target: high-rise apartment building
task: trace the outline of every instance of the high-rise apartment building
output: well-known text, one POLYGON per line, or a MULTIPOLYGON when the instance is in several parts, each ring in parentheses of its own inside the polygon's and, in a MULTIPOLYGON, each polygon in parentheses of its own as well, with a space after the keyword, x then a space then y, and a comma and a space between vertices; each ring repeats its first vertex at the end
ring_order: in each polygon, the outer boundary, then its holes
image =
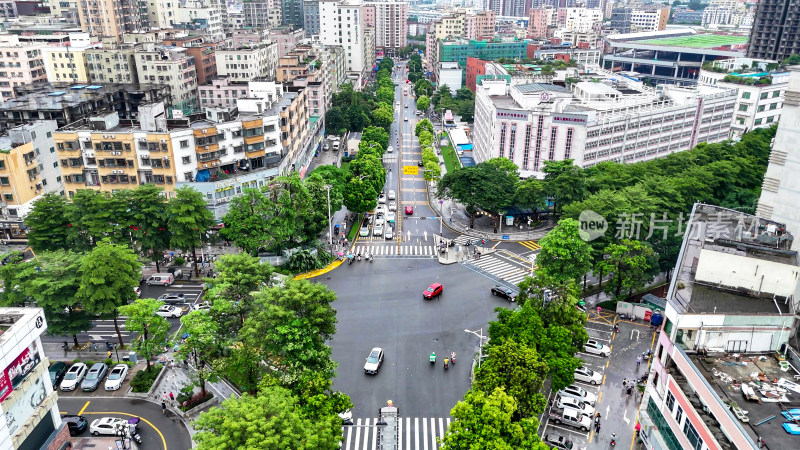
POLYGON ((496 17, 494 11, 480 11, 473 14, 466 14, 464 18, 464 28, 463 32, 465 38, 478 40, 493 39, 495 35, 496 17))
POLYGON ((366 28, 363 10, 364 6, 361 0, 319 0, 320 18, 320 35, 323 45, 340 46, 344 48, 348 72, 364 75, 371 67, 371 63, 374 59, 374 53, 367 55, 367 50, 370 45, 367 43, 366 28))
POLYGON ((794 0, 760 0, 756 8, 755 16, 750 34, 749 45, 747 55, 752 58, 779 60, 783 60, 794 54, 800 54, 800 30, 797 25, 800 21, 800 9, 794 0))
POLYGON ((225 39, 225 29, 227 12, 224 5, 216 0, 187 0, 177 9, 176 16, 176 20, 172 27, 182 29, 206 36, 209 42, 218 42, 225 39))
POLYGON ((142 13, 139 2, 128 0, 78 0, 78 9, 80 22, 82 30, 94 36, 103 37, 110 37, 120 41, 122 34, 144 29, 143 19, 147 20, 147 12, 142 13))
POLYGON ((365 2, 365 9, 370 8, 374 10, 374 21, 376 47, 378 51, 382 51, 392 57, 398 49, 407 45, 407 40, 408 28, 407 24, 408 10, 408 4, 404 1, 382 1, 380 2, 365 2))
POLYGON ((151 43, 144 43, 135 51, 136 71, 140 84, 165 84, 170 86, 173 107, 187 113, 194 112, 197 108, 197 78, 196 69, 193 58, 188 55, 185 48, 159 45, 151 43))
POLYGON ((282 57, 293 51, 300 43, 304 36, 304 30, 296 28, 292 26, 281 26, 279 27, 272 27, 267 34, 267 38, 276 44, 278 58, 282 57))
POLYGON ((307 37, 320 34, 320 29, 319 4, 319 0, 303 0, 304 28, 307 37))
POLYGON ((611 21, 611 28, 622 34, 664 30, 666 27, 670 10, 659 5, 648 5, 640 8, 626 7, 616 8, 612 10, 611 21))
POLYGON ((136 69, 136 64, 134 55, 135 51, 134 46, 127 46, 125 47, 95 48, 85 50, 85 57, 89 82, 96 83, 137 83, 138 79, 136 69))
POLYGON ((529 11, 529 19, 527 33, 527 37, 537 39, 547 38, 548 34, 548 18, 551 14, 550 10, 543 8, 534 8, 529 11))
POLYGON ((278 56, 277 45, 269 40, 260 44, 232 49, 218 49, 215 54, 218 76, 229 77, 232 82, 245 83, 257 78, 265 78, 274 79, 277 70, 278 56))
POLYGON ((46 45, 39 43, 21 43, 17 35, 0 35, 0 103, 14 97, 14 87, 47 80, 47 76, 44 62, 43 49, 46 45))
POLYGON ((269 29, 269 11, 272 0, 245 0, 242 4, 242 9, 244 16, 244 26, 249 27, 263 29, 269 29))
POLYGON ((297 28, 303 28, 304 24, 303 0, 281 0, 282 18, 281 25, 291 25, 297 28))

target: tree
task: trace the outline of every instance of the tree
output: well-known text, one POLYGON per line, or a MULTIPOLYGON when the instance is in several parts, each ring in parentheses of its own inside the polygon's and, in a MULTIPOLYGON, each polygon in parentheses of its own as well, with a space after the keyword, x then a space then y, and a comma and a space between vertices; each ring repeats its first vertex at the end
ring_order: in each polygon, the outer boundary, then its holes
POLYGON ((369 154, 360 155, 350 163, 349 168, 351 175, 351 182, 355 179, 363 179, 372 185, 373 191, 380 192, 385 184, 386 171, 379 157, 369 154))
POLYGON ((335 413, 322 417, 308 418, 297 406, 297 400, 288 390, 278 387, 266 387, 256 396, 245 394, 238 398, 230 398, 224 401, 221 407, 214 407, 200 415, 194 424, 198 432, 194 437, 198 450, 281 450, 285 449, 310 450, 333 450, 338 449, 341 436, 341 420, 335 413))
POLYGON ((437 109, 444 107, 452 103, 452 94, 450 89, 448 85, 445 84, 440 86, 431 98, 431 101, 437 109))
POLYGON ((27 299, 26 295, 22 289, 16 288, 25 280, 19 267, 24 263, 23 256, 20 252, 14 251, 4 255, 5 264, 0 265, 0 276, 3 288, 0 292, 0 306, 9 307, 25 306, 27 299))
POLYGON ((349 130, 355 132, 362 131, 364 127, 368 126, 370 124, 370 120, 363 105, 359 102, 357 103, 353 103, 347 110, 347 114, 349 126, 349 130))
POLYGON ((192 374, 201 390, 202 397, 207 396, 206 387, 206 381, 214 382, 218 380, 218 373, 215 369, 210 358, 216 353, 216 346, 219 345, 217 324, 211 317, 208 311, 193 311, 180 318, 184 333, 188 335, 183 343, 178 349, 178 357, 185 361, 191 361, 193 368, 192 374))
POLYGON ((546 406, 546 398, 542 392, 544 383, 548 373, 548 367, 540 358, 534 347, 527 347, 509 339, 501 341, 500 345, 490 344, 487 358, 476 372, 474 387, 485 392, 491 392, 500 387, 514 398, 517 404, 517 417, 525 418, 534 417, 542 413, 546 406))
POLYGON ((392 108, 391 103, 379 103, 377 108, 372 112, 372 119, 376 126, 382 127, 388 130, 394 120, 394 111, 392 108))
POLYGON ((523 449, 530 450, 549 450, 548 446, 540 441, 537 432, 539 424, 537 417, 514 420, 517 409, 517 402, 501 388, 497 388, 488 394, 481 390, 473 389, 466 393, 463 401, 459 401, 451 411, 453 419, 444 438, 440 440, 442 450, 482 449, 505 450, 523 449))
POLYGON ((91 249, 100 239, 107 238, 117 243, 121 240, 116 235, 119 230, 119 222, 124 219, 115 214, 110 196, 103 192, 87 189, 80 189, 76 193, 68 210, 68 218, 70 222, 70 239, 73 243, 73 250, 84 251, 91 249))
POLYGON ((378 143, 382 147, 382 152, 386 150, 389 144, 389 133, 383 128, 375 126, 371 126, 364 129, 361 139, 363 141, 369 141, 378 143))
POLYGON ((124 347, 118 321, 118 308, 136 297, 133 287, 138 285, 141 279, 141 264, 133 251, 126 247, 103 240, 99 242, 91 251, 83 255, 80 264, 79 272, 80 276, 80 286, 75 296, 89 312, 106 317, 112 317, 120 346, 124 347))
POLYGON ((653 254, 653 249, 646 243, 624 239, 618 244, 613 243, 607 246, 604 251, 606 256, 598 265, 603 272, 611 275, 611 279, 604 290, 619 300, 623 287, 630 293, 642 287, 653 279, 649 272, 650 266, 649 261, 653 254))
POLYGON ((415 127, 415 136, 420 136, 421 132, 426 130, 432 134, 434 133, 434 129, 433 125, 429 119, 424 119, 419 121, 415 127))
POLYGON ((331 215, 340 210, 343 204, 343 187, 334 185, 328 182, 319 175, 313 173, 304 180, 304 184, 310 196, 311 204, 308 214, 307 220, 309 225, 305 232, 307 242, 313 240, 320 232, 329 230, 328 217, 328 200, 330 200, 330 211, 331 215), (326 186, 331 186, 329 194, 326 186))
POLYGON ((127 206, 131 209, 130 216, 133 222, 132 236, 138 247, 139 251, 143 256, 147 256, 156 263, 156 269, 160 272, 160 262, 163 258, 164 252, 169 246, 170 234, 167 226, 168 218, 168 205, 162 189, 152 184, 142 184, 132 191, 130 201, 127 206))
POLYGON ((266 219, 273 209, 273 205, 269 200, 259 189, 251 188, 244 188, 241 195, 236 196, 231 200, 228 212, 223 218, 223 226, 220 231, 220 235, 227 240, 229 240, 249 254, 254 255, 261 249, 265 247, 270 237, 266 219))
POLYGON ((528 178, 517 183, 515 190, 513 201, 514 205, 518 207, 533 209, 536 215, 536 210, 543 208, 545 206, 544 187, 541 181, 535 178, 528 178))
POLYGON ((25 223, 29 226, 28 239, 29 245, 37 252, 50 251, 60 249, 68 249, 70 245, 70 216, 69 212, 70 206, 65 197, 54 193, 47 193, 34 202, 32 210, 25 218, 25 223))
POLYGON ((141 298, 128 305, 123 305, 118 308, 119 314, 126 316, 126 330, 140 334, 138 339, 132 342, 133 349, 147 360, 146 370, 150 372, 152 367, 151 360, 157 355, 162 353, 164 344, 171 326, 167 319, 155 313, 165 302, 150 298, 141 298))
POLYGON ((297 389, 302 385, 300 381, 312 373, 322 374, 328 380, 333 379, 335 364, 330 358, 330 347, 325 343, 334 335, 337 321, 331 304, 336 298, 335 293, 323 285, 310 283, 305 280, 289 280, 280 288, 264 289, 254 295, 255 306, 247 317, 240 333, 246 345, 260 349, 261 357, 277 371, 276 377, 286 388, 297 389))
POLYGON ((196 249, 202 245, 207 232, 214 223, 213 214, 207 209, 205 200, 200 192, 188 186, 178 188, 175 192, 176 196, 169 200, 170 216, 168 222, 168 228, 171 235, 170 243, 172 247, 181 249, 185 251, 192 251, 193 263, 196 276, 200 276, 197 264, 196 249))
POLYGON ((455 100, 462 100, 467 101, 474 102, 475 98, 475 93, 467 87, 463 86, 456 91, 455 100))
MULTIPOLYGON (((244 322, 246 315, 252 308, 253 293, 264 287, 271 286, 274 268, 270 265, 262 263, 259 258, 243 253, 241 254, 221 255, 215 262, 216 276, 205 297, 212 301, 212 315, 217 316, 235 318, 235 324, 229 327, 224 326, 219 330, 223 336, 235 337, 244 322)), ((220 319, 221 324, 225 323, 225 319, 220 319)))
POLYGON ((376 99, 380 102, 391 104, 395 103, 394 102, 394 89, 391 87, 379 87, 376 94, 376 99))
POLYGON ((418 140, 421 147, 431 146, 433 142, 433 134, 427 130, 423 130, 419 133, 418 140))
POLYGON ((427 110, 430 105, 430 98, 424 95, 418 97, 416 104, 418 110, 423 111, 423 112, 427 110))
POLYGON ((445 174, 438 186, 438 197, 443 198, 450 198, 454 199, 467 206, 467 212, 471 214, 470 227, 474 225, 475 214, 479 209, 493 213, 498 217, 512 202, 516 184, 519 177, 516 167, 511 161, 505 158, 495 158, 472 167, 466 167, 456 171, 445 174))
POLYGON ((474 122, 474 100, 464 100, 456 102, 456 107, 458 115, 460 116, 462 121, 470 123, 474 122))
POLYGON ((578 167, 573 165, 573 160, 569 159, 562 161, 546 161, 543 170, 546 174, 544 179, 546 192, 553 198, 555 203, 554 210, 558 206, 562 207, 566 204, 581 200, 586 196, 585 178, 578 167))
POLYGON ((432 86, 428 80, 424 79, 420 79, 415 82, 414 87, 414 92, 417 97, 424 96, 430 96, 433 92, 432 86))
POLYGON ((542 247, 536 259, 539 271, 543 271, 559 284, 571 281, 577 281, 592 269, 592 262, 591 247, 580 236, 579 223, 573 219, 563 219, 538 243, 542 247))
POLYGON ((351 211, 362 213, 374 209, 377 205, 378 192, 375 191, 374 184, 368 180, 363 177, 352 177, 345 187, 344 196, 344 205, 351 211))
POLYGON ((325 116, 326 134, 333 135, 341 135, 349 129, 349 116, 345 114, 340 106, 333 106, 327 111, 325 116))
POLYGON ((15 284, 6 284, 7 289, 12 290, 16 289, 26 298, 36 299, 36 304, 43 308, 48 321, 48 333, 53 335, 66 336, 72 336, 74 346, 79 346, 77 335, 92 328, 92 321, 95 317, 87 310, 79 307, 76 295, 80 286, 80 277, 81 255, 67 250, 58 250, 51 252, 41 252, 36 259, 25 262, 10 263, 6 266, 17 271, 15 284))

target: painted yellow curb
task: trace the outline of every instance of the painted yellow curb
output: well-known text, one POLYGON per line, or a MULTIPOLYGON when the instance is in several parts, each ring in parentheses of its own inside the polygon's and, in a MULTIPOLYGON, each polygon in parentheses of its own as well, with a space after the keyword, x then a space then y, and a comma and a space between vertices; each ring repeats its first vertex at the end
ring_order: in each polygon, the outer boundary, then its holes
POLYGON ((342 264, 342 261, 336 260, 327 266, 323 268, 301 274, 294 277, 295 280, 306 279, 316 277, 327 273, 338 267, 338 266, 342 264))

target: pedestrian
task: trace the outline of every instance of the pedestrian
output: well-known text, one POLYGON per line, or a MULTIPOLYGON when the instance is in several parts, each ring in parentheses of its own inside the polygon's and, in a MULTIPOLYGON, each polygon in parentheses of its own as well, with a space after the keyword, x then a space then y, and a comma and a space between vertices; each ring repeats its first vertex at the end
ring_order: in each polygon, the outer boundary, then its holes
POLYGON ((595 427, 595 433, 598 435, 601 427, 600 422, 596 422, 595 427))
POLYGON ((174 403, 174 396, 173 392, 170 392, 169 394, 170 400, 170 404, 173 405, 174 403))
POLYGON ((451 216, 449 219, 449 223, 452 224, 453 220, 451 216))
POLYGON ((638 370, 642 361, 642 357, 641 355, 637 357, 637 370, 638 370))
POLYGON ((628 386, 627 391, 627 395, 629 398, 632 392, 632 386, 628 386))
POLYGON ((162 401, 161 405, 162 407, 162 415, 165 415, 166 413, 166 411, 167 405, 165 401, 162 401))
POLYGON ((623 384, 623 388, 627 388, 628 379, 627 381, 627 379, 623 379, 622 386, 623 384))
POLYGON ((602 309, 599 305, 597 308, 597 313, 599 317, 600 314, 602 309))

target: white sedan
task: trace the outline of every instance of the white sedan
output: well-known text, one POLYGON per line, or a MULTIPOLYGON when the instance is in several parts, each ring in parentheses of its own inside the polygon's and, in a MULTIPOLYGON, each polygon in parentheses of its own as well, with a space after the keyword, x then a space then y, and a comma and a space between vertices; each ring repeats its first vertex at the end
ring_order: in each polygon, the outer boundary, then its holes
POLYGON ((603 343, 593 339, 589 339, 584 345, 584 351, 587 353, 598 355, 605 357, 609 356, 611 351, 609 346, 604 344, 603 343))
POLYGON ((127 376, 129 370, 128 365, 124 364, 118 364, 112 369, 107 378, 105 384, 105 390, 119 390, 127 376))
POLYGON ((157 315, 168 318, 177 318, 182 316, 183 312, 181 308, 176 307, 173 305, 161 305, 156 312, 157 315))
POLYGON ((386 215, 386 221, 389 222, 394 222, 396 218, 396 213, 393 211, 388 211, 386 215))
POLYGON ((574 380, 594 385, 599 385, 602 381, 602 374, 600 373, 584 367, 580 367, 574 370, 574 380))
POLYGON ((112 417, 104 417, 93 421, 90 426, 90 433, 96 436, 101 435, 117 435, 118 430, 123 429, 127 429, 128 425, 128 420, 112 417))

